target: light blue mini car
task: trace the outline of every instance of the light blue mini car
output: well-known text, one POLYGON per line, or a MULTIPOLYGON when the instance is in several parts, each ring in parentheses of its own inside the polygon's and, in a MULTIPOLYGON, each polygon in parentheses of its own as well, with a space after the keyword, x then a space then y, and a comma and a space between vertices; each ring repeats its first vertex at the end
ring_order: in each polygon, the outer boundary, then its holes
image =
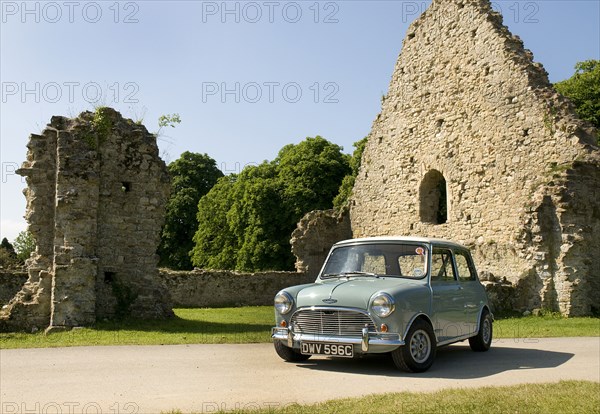
POLYGON ((375 237, 342 241, 333 246, 315 283, 290 287, 279 292, 275 297, 276 326, 272 330, 275 350, 282 359, 292 362, 304 361, 312 355, 352 358, 366 354, 390 353, 397 368, 410 372, 424 372, 433 364, 437 347, 468 339, 473 351, 486 351, 491 347, 493 317, 485 289, 479 281, 472 258, 467 248, 456 243, 444 240, 412 237, 375 237))

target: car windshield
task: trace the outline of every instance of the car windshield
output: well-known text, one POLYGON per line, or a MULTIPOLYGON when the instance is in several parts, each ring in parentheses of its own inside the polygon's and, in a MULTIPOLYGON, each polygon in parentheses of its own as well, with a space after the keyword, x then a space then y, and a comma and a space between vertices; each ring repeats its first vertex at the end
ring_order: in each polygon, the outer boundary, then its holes
POLYGON ((422 279, 427 273, 427 264, 428 250, 425 245, 415 244, 386 243, 376 244, 361 244, 337 247, 333 250, 328 258, 321 275, 321 279, 350 276, 375 276, 400 277, 416 279, 422 279))

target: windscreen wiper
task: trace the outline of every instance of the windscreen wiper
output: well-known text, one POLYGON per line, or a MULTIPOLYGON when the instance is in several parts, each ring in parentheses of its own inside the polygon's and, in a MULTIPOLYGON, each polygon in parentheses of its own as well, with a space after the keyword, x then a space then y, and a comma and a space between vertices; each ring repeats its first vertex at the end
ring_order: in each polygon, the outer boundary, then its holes
POLYGON ((324 274, 323 276, 324 278, 335 277, 341 277, 360 276, 369 276, 378 278, 380 277, 378 274, 370 272, 356 271, 348 271, 350 272, 332 273, 324 274))

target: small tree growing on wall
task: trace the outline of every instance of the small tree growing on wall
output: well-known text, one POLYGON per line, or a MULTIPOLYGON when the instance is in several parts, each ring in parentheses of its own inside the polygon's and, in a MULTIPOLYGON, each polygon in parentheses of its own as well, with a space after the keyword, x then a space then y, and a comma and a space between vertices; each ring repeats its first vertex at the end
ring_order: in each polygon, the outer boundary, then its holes
POLYGON ((19 261, 23 262, 29 258, 31 254, 35 249, 36 245, 33 236, 27 231, 23 231, 19 233, 14 242, 14 247, 17 257, 19 261))
MULTIPOLYGON (((580 62, 575 65, 575 74, 569 79, 559 82, 554 85, 559 92, 570 99, 574 104, 579 117, 592 123, 596 128, 600 129, 600 60, 589 60, 580 62)), ((600 135, 598 135, 598 144, 600 144, 600 135)))

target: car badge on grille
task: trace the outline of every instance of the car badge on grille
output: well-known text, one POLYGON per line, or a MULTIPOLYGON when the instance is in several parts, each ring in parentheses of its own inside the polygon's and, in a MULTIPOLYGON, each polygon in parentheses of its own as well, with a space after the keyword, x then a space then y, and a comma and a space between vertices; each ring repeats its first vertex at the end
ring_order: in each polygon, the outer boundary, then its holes
POLYGON ((321 301, 327 304, 332 304, 337 303, 337 300, 332 298, 327 298, 329 299, 324 299, 321 301))

